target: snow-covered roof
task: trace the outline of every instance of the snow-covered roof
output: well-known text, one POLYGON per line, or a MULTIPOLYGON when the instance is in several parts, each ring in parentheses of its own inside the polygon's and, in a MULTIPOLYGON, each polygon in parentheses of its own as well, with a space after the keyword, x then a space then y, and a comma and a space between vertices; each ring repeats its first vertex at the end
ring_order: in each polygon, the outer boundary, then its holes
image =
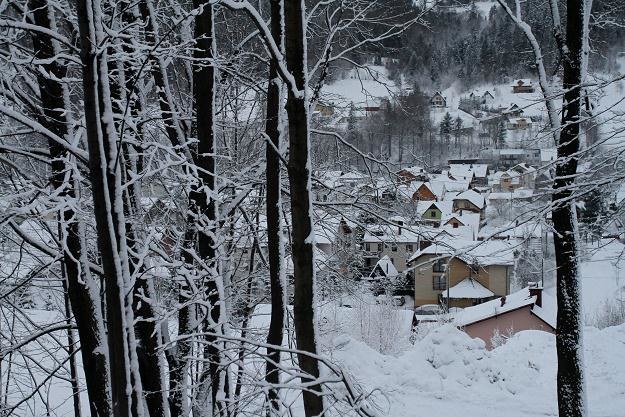
POLYGON ((470 185, 470 179, 464 179, 460 178, 455 180, 449 177, 450 176, 445 172, 441 174, 434 174, 430 175, 430 182, 432 185, 432 187, 444 187, 444 191, 451 191, 460 192, 464 191, 468 189, 470 185))
POLYGON ((530 86, 532 85, 532 80, 530 79, 516 79, 512 85, 513 86, 523 85, 530 86))
POLYGON ((415 226, 401 226, 385 224, 368 225, 363 238, 363 242, 368 243, 417 243, 422 239, 424 235, 431 236, 431 232, 430 228, 421 225, 415 226))
POLYGON ((521 239, 532 238, 540 238, 542 234, 543 228, 542 223, 535 221, 529 221, 527 222, 514 222, 498 226, 490 225, 486 225, 479 231, 478 238, 481 239, 485 239, 493 237, 498 238, 517 238, 521 239))
POLYGON ((418 201, 416 209, 417 213, 422 216, 425 212, 433 206, 441 212, 443 218, 453 212, 453 201, 418 201))
POLYGON ((424 255, 451 256, 458 258, 467 263, 476 264, 481 266, 500 265, 504 265, 508 266, 514 264, 514 251, 515 247, 506 241, 499 240, 483 241, 464 240, 453 237, 447 238, 442 237, 431 245, 417 252, 410 257, 409 261, 413 261, 424 255))
POLYGON ((493 297, 495 294, 476 280, 472 279, 471 277, 467 277, 441 294, 443 298, 458 299, 478 299, 493 297))
POLYGON ((463 192, 454 197, 454 200, 466 200, 477 207, 478 209, 482 209, 485 204, 485 200, 483 195, 471 189, 463 192))
POLYGON ((525 189, 519 188, 511 192, 493 192, 488 195, 488 201, 501 200, 528 199, 533 198, 534 190, 530 189, 525 189))
POLYGON ((458 326, 465 326, 511 311, 528 306, 532 306, 531 312, 555 329, 556 322, 556 306, 555 299, 542 291, 542 307, 535 305, 536 300, 536 296, 530 295, 529 286, 514 293, 474 306, 465 308, 455 315, 454 323, 458 326), (502 306, 502 298, 505 300, 502 306))
POLYGON ((475 175, 474 171, 472 170, 472 166, 469 164, 450 164, 449 172, 454 178, 459 179, 467 179, 472 180, 475 175))
MULTIPOLYGON (((471 240, 476 239, 480 228, 480 214, 466 211, 456 212, 444 217, 442 221, 443 225, 447 223, 451 220, 455 218, 470 230, 470 234, 469 235, 471 240)), ((445 226, 445 228, 452 227, 449 225, 445 226)))
POLYGON ((380 269, 386 278, 393 278, 400 274, 399 273, 390 259, 386 254, 385 256, 378 261, 372 271, 370 277, 376 276, 376 272, 380 269))

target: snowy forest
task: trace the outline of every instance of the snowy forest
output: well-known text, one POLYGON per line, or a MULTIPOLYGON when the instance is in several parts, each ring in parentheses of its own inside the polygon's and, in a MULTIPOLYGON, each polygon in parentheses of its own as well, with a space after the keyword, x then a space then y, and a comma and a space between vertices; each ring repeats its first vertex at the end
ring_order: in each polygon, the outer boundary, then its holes
POLYGON ((398 417, 436 415, 480 417, 625 417, 625 282, 620 272, 625 266, 625 2, 615 0, 0 0, 0 417, 247 417, 398 417))

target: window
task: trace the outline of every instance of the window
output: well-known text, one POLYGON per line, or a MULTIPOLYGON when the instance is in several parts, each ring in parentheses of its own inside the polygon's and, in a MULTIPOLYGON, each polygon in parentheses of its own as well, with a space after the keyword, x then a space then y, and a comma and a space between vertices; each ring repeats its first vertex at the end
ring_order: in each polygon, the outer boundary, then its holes
POLYGON ((383 246, 382 243, 378 243, 377 251, 380 252, 384 251, 383 250, 383 246))
POLYGON ((413 245, 411 244, 407 244, 406 247, 406 251, 409 252, 413 252, 414 248, 413 250, 413 245))
POLYGON ((365 249, 367 252, 371 251, 370 243, 366 243, 365 245, 365 249))
POLYGON ((453 223, 453 228, 455 229, 459 227, 459 224, 456 222, 453 223))
POLYGON ((434 276, 433 279, 433 290, 444 290, 447 288, 446 284, 447 282, 446 277, 442 275, 443 276, 434 276))
POLYGON ((433 272, 445 272, 447 264, 445 259, 438 259, 433 265, 433 272))
POLYGON ((431 218, 435 218, 436 217, 436 213, 433 209, 431 212, 430 210, 430 216, 431 218))
POLYGON ((398 248, 399 247, 395 244, 392 244, 391 249, 392 252, 397 252, 398 248))

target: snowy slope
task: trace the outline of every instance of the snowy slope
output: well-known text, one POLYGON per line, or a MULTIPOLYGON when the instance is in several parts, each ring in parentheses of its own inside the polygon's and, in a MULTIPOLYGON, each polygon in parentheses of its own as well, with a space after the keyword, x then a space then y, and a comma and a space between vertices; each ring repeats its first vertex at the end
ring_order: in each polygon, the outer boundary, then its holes
MULTIPOLYGON (((516 334, 505 344, 489 352, 484 349, 482 341, 470 337, 448 324, 433 331, 403 354, 397 357, 381 355, 363 343, 345 337, 336 341, 340 348, 333 355, 352 372, 361 383, 369 389, 379 388, 387 397, 378 396, 378 404, 383 410, 382 415, 393 417, 407 417, 431 415, 477 417, 532 417, 557 415, 556 388, 555 381, 556 369, 555 340, 553 335, 539 331, 526 331, 516 334)), ((625 325, 600 331, 593 328, 586 328, 586 370, 590 417, 622 417, 625 406, 625 389, 622 383, 625 379, 625 366, 620 359, 625 352, 625 325)))

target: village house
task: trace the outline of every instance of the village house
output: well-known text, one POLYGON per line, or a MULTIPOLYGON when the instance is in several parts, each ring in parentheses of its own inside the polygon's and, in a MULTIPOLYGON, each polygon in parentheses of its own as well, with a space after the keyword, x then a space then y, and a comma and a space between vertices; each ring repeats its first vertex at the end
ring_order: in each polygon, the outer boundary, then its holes
POLYGON ((512 85, 513 93, 517 94, 522 93, 532 93, 535 91, 534 86, 531 79, 520 79, 515 81, 512 85))
POLYGON ((433 191, 432 186, 429 182, 422 182, 417 188, 412 195, 412 201, 437 201, 438 199, 437 194, 433 191))
POLYGON ((531 128, 532 124, 531 120, 528 118, 521 117, 518 117, 514 118, 510 118, 506 124, 506 128, 509 130, 525 130, 529 128, 531 128))
POLYGON ((363 275, 369 275, 380 259, 387 256, 392 264, 400 274, 406 269, 406 262, 411 255, 419 248, 421 242, 430 232, 425 228, 421 226, 411 226, 404 224, 404 222, 398 218, 393 218, 395 224, 380 224, 368 226, 363 237, 363 245, 362 252, 364 260, 363 271, 363 275))
POLYGON ((430 100, 430 103, 432 107, 437 108, 443 108, 447 107, 446 97, 443 97, 441 93, 437 91, 433 95, 430 100))
POLYGON ((399 183, 403 183, 407 184, 416 181, 426 182, 428 179, 427 173, 423 167, 415 166, 404 168, 396 172, 399 183))
POLYGON ((516 104, 511 102, 510 106, 509 106, 501 111, 501 114, 507 117, 519 117, 525 112, 516 104))
POLYGON ((474 90, 469 94, 469 98, 473 101, 481 105, 489 105, 493 103, 494 99, 494 95, 488 90, 474 90))
POLYGON ((450 307, 465 307, 481 303, 495 296, 503 296, 510 293, 510 280, 514 262, 513 246, 503 241, 492 241, 483 242, 460 240, 456 238, 442 239, 415 253, 408 261, 409 272, 415 281, 415 306, 427 304, 446 304, 450 307), (443 296, 449 286, 449 302, 446 301, 447 294, 443 296))
POLYGON ((488 181, 489 169, 488 164, 480 164, 476 163, 462 164, 450 163, 450 167, 449 171, 450 175, 457 179, 461 178, 466 180, 469 179, 469 185, 473 187, 480 186, 484 186, 488 185, 488 181))
POLYGON ((453 198, 453 212, 463 211, 467 211, 479 214, 481 220, 485 220, 485 211, 486 203, 485 199, 483 195, 477 192, 472 189, 466 191, 459 194, 453 198))
POLYGON ((454 319, 454 324, 473 338, 478 338, 484 341, 488 350, 496 347, 499 338, 507 338, 520 331, 527 330, 537 330, 544 331, 554 334, 556 329, 556 310, 555 299, 544 294, 541 286, 531 282, 529 286, 519 291, 475 306, 466 308, 458 313, 454 319))
POLYGON ((417 212, 420 214, 421 222, 434 227, 439 227, 443 218, 449 215, 453 212, 453 201, 436 201, 432 202, 426 201, 421 201, 417 203, 417 212))

